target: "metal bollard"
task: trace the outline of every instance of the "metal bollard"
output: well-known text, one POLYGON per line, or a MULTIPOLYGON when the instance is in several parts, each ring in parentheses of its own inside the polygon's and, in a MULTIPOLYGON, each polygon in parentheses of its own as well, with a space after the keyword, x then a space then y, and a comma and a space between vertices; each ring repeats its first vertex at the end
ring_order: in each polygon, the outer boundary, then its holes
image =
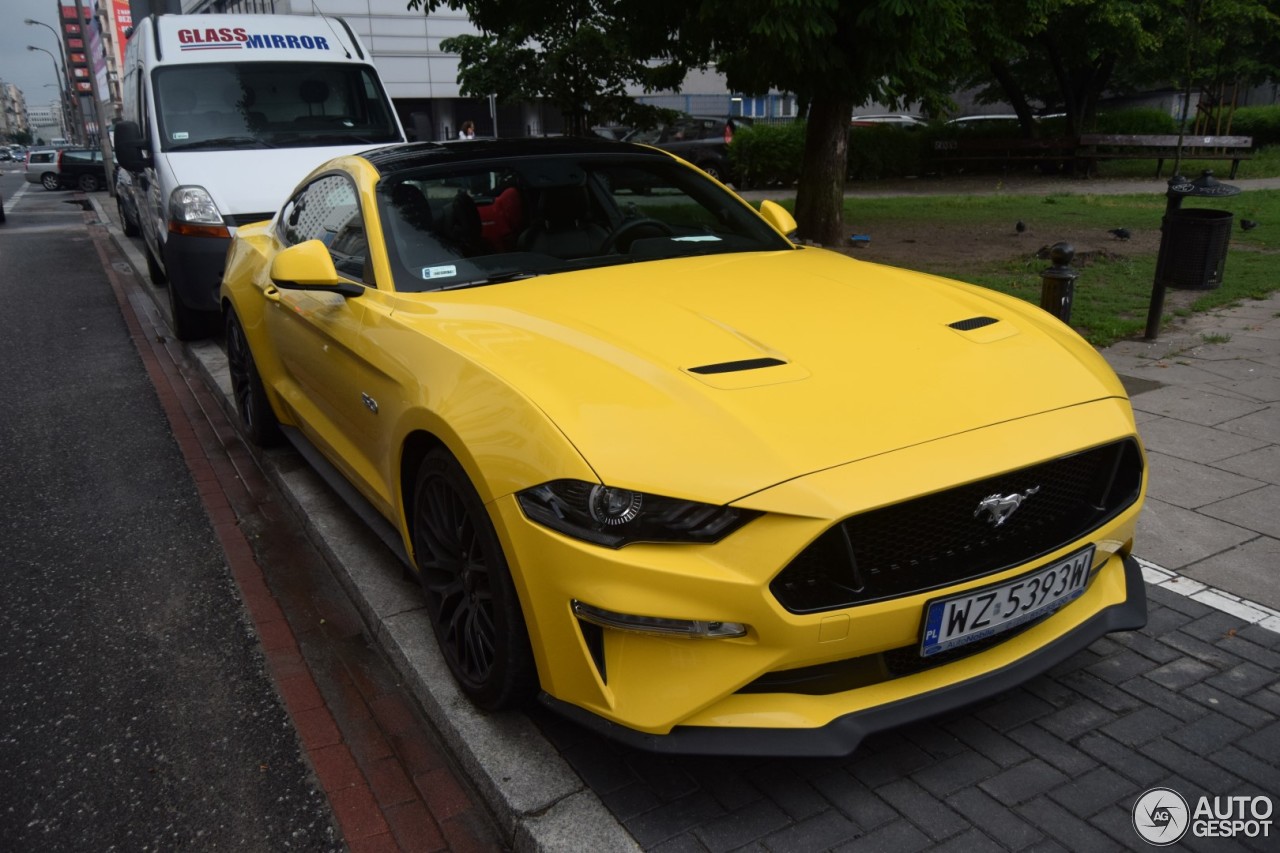
POLYGON ((1052 314, 1065 323, 1069 323, 1074 292, 1074 286, 1078 273, 1070 267, 1074 254, 1074 248, 1070 243, 1058 242, 1051 247, 1049 257, 1054 266, 1042 271, 1041 275, 1042 279, 1041 308, 1052 314))

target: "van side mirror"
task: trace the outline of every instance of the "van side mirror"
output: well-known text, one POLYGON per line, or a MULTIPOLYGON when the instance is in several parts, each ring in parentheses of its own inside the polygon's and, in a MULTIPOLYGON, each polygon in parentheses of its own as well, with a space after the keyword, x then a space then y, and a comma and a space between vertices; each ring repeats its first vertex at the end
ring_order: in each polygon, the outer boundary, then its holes
POLYGON ((121 121, 115 125, 113 143, 117 161, 129 172, 140 172, 146 168, 151 158, 151 154, 149 144, 142 134, 138 123, 130 121, 121 121))
POLYGON ((360 296, 365 292, 365 288, 341 279, 326 246, 320 240, 309 240, 280 251, 272 260, 270 274, 273 283, 279 288, 289 290, 305 290, 334 292, 345 297, 360 296))

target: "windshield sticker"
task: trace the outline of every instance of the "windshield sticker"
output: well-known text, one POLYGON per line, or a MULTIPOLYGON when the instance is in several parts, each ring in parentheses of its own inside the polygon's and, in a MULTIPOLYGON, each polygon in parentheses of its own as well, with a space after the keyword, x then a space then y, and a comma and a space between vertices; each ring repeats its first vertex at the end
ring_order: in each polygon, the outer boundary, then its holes
POLYGON ((457 276, 457 270, 455 265, 443 265, 445 266, 426 267, 422 269, 421 275, 424 280, 430 280, 442 278, 451 278, 457 276))
POLYGON ((171 134, 172 140, 188 140, 190 133, 183 131, 175 132, 171 134))
POLYGON ((675 237, 671 239, 676 242, 720 242, 721 238, 714 235, 693 235, 688 236, 675 237))

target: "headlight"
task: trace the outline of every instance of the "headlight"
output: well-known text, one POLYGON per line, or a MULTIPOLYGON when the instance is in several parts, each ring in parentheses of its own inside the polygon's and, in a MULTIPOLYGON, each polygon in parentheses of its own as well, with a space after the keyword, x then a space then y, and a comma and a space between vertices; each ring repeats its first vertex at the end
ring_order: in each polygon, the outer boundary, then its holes
POLYGON ((206 190, 199 186, 179 186, 171 193, 169 204, 168 231, 178 235, 201 237, 228 238, 230 233, 216 205, 206 190))
POLYGON ((516 496, 527 518, 570 536, 612 548, 618 548, 637 541, 703 543, 716 542, 760 514, 757 512, 672 498, 565 478, 524 490, 516 496))

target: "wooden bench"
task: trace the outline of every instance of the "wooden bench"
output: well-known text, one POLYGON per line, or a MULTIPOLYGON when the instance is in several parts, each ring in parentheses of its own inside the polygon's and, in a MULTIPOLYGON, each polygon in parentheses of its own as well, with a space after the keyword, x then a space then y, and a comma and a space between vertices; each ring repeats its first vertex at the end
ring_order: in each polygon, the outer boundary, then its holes
POLYGON ((1074 159, 1078 140, 1067 137, 1041 138, 1028 139, 1019 137, 999 138, 960 136, 955 138, 934 140, 933 162, 941 168, 943 164, 974 162, 998 162, 1007 163, 1020 162, 1069 163, 1074 159))
MULTIPOLYGON (((1161 177, 1164 160, 1177 158, 1179 137, 1175 135, 1140 135, 1086 134, 1079 137, 1076 157, 1091 171, 1093 162, 1105 159, 1157 159, 1156 178, 1161 177)), ((1182 137, 1181 160, 1230 160, 1232 164, 1229 177, 1235 178, 1240 160, 1251 160, 1252 138, 1245 136, 1187 136, 1182 137)))

